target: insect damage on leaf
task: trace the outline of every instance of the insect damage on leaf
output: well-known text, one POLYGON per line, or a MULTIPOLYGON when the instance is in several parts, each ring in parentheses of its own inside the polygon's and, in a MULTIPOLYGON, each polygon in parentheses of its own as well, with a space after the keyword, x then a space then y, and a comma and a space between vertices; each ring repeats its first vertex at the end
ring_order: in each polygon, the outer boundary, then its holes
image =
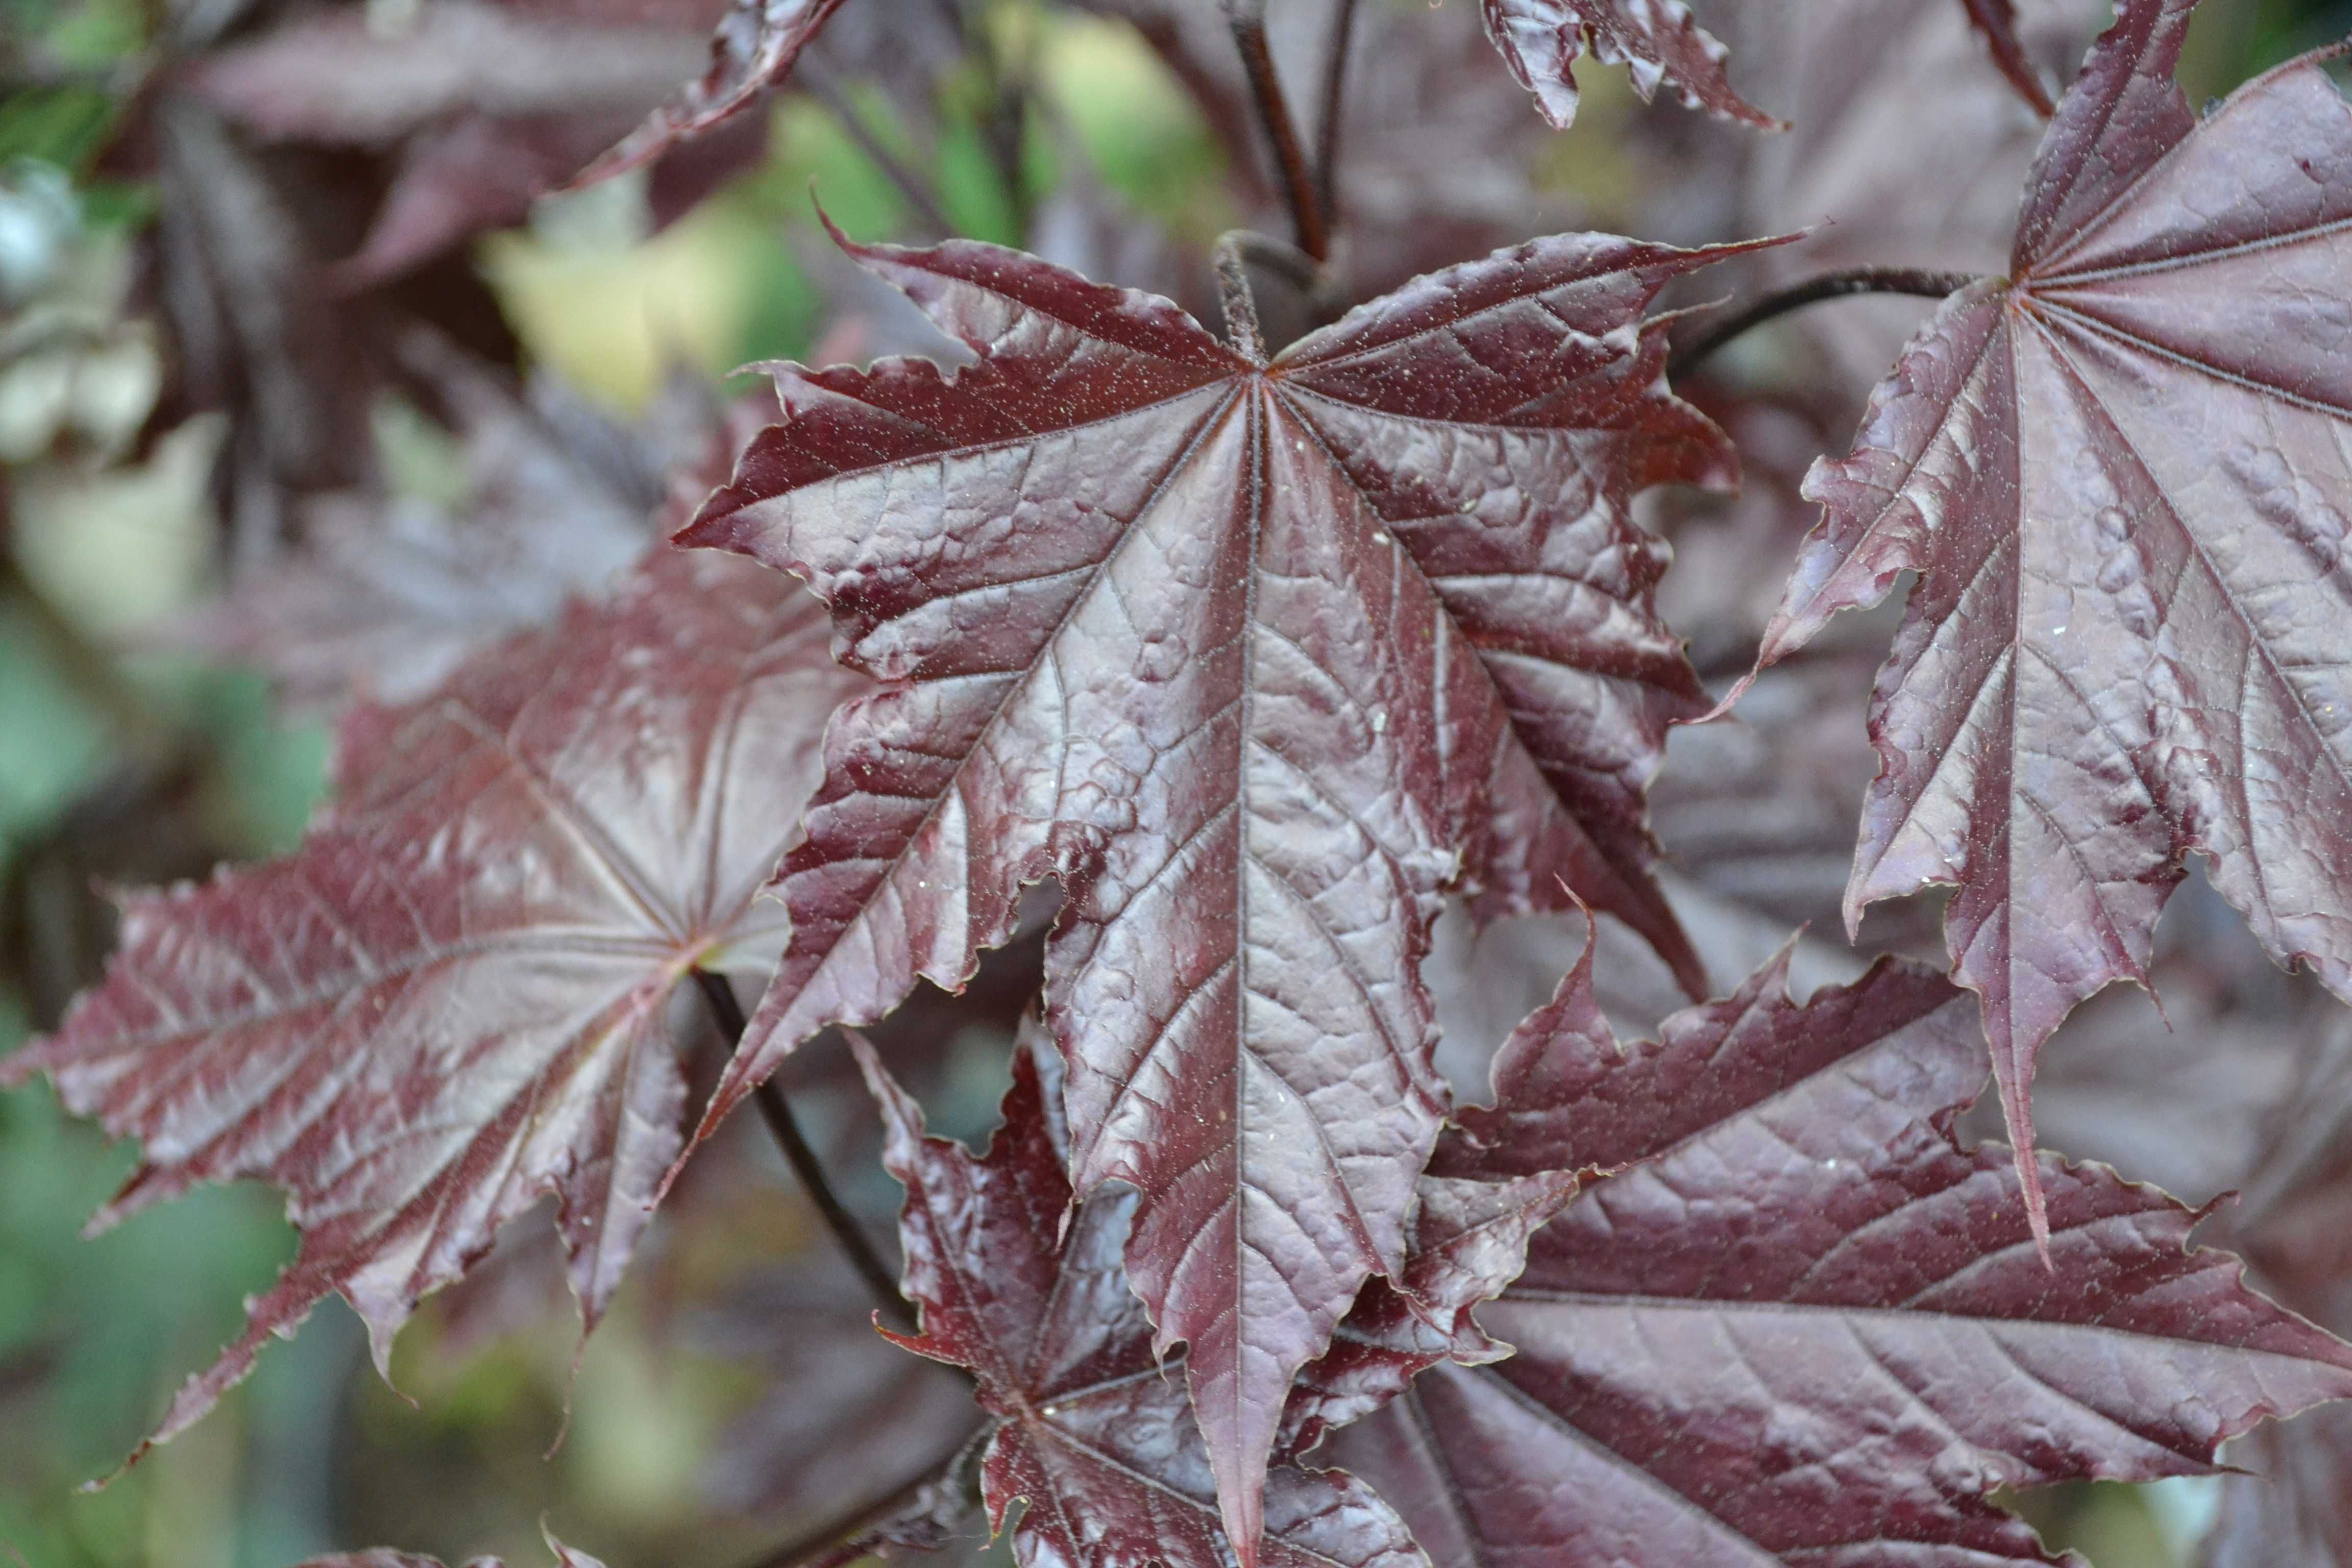
POLYGON ((488 1248, 496 1227, 552 1193, 574 1289, 592 1327, 614 1292, 664 1173, 682 1150, 686 1079, 664 1017, 672 990, 692 967, 762 972, 782 942, 782 912, 753 900, 817 778, 817 738, 835 702, 866 684, 827 658, 824 611, 785 578, 718 557, 662 552, 605 604, 575 605, 560 622, 470 658, 436 691, 402 707, 360 705, 341 727, 335 798, 291 858, 127 900, 121 946, 104 984, 82 996, 57 1033, 0 1060, 0 1083, 47 1071, 68 1107, 142 1143, 142 1163, 99 1218, 102 1225, 201 1183, 257 1176, 285 1187, 301 1250, 273 1289, 250 1305, 247 1333, 180 1392, 152 1442, 184 1430, 249 1370, 261 1344, 339 1290, 367 1322, 380 1370, 418 1297, 454 1279, 488 1248))
MULTIPOLYGON (((1816 466, 1806 493, 1825 507, 1761 648, 1768 665, 1808 641, 1837 611, 1877 600, 1906 570, 1921 574, 1870 715, 1883 767, 1869 794, 1845 904, 1850 924, 1870 901, 1954 883, 1946 925, 1958 979, 1979 994, 2013 1142, 2031 1148, 2030 1084, 2037 1050, 2074 1005, 2116 979, 2142 979, 2157 918, 2193 850, 2276 958, 2307 963, 2342 996, 2352 991, 2352 583, 2341 566, 2352 482, 2345 437, 2352 411, 2346 300, 2352 284, 2352 110, 2313 56, 2251 82, 2200 123, 2171 79, 2194 0, 2130 0, 2058 110, 2029 181, 2010 275, 1953 296, 1915 338, 1875 395, 1852 455, 1816 466)), ((2038 1169, 2021 1152, 2019 1173, 2038 1230, 2042 1212, 2038 1169)))
POLYGON ((1962 1151, 1948 1126, 1982 1081, 1981 1056, 1966 997, 1939 976, 1886 960, 1853 985, 1789 1001, 1783 955, 1728 998, 1668 1018, 1657 1041, 1622 1047, 1595 1009, 1584 964, 1507 1047, 1496 1076, 1507 1097, 1484 1129, 1496 1150, 1537 1149, 1617 1173, 1592 1180, 1529 1246, 1526 1269, 1479 1317, 1516 1354, 1483 1366, 1435 1363, 1402 1399, 1334 1435, 1315 1456, 1348 1466, 1399 1508, 1438 1568, 1509 1562, 1598 1568, 1624 1563, 1901 1562, 1939 1568, 2054 1563, 2024 1524, 1985 1500, 1994 1487, 2211 1473, 2216 1445, 2266 1417, 2352 1393, 2352 1348, 2244 1289, 2235 1258, 2185 1246, 2198 1214, 2101 1168, 2041 1159, 2059 1268, 2044 1270, 2025 1224, 2007 1150, 1962 1151))
POLYGON ((1700 988, 1699 966, 1648 871, 1643 795, 1669 723, 1706 706, 1679 644, 1650 607, 1664 549, 1629 517, 1644 487, 1727 479, 1733 458, 1718 431, 1664 388, 1663 331, 1642 312, 1667 281, 1748 247, 1689 251, 1591 234, 1543 239, 1415 281, 1257 364, 1164 300, 1095 284, 1026 255, 965 241, 924 250, 849 247, 982 356, 950 378, 925 361, 883 360, 870 372, 773 367, 788 416, 759 438, 681 542, 735 549, 805 578, 834 608, 842 657, 894 684, 845 710, 828 737, 828 777, 779 877, 793 940, 705 1127, 820 1026, 878 1019, 920 978, 955 987, 982 947, 1004 941, 1024 884, 1057 874, 1069 898, 1048 952, 1048 1014, 1066 1057, 1077 1190, 1120 1179, 1142 1194, 1127 1259, 1165 1348, 1181 1340, 1232 1532, 1248 1552, 1258 1479, 1292 1373, 1320 1352, 1363 1279, 1402 1268, 1404 1217, 1444 1107, 1419 963, 1441 892, 1459 885, 1496 909, 1557 907, 1569 890, 1629 921, 1700 988))

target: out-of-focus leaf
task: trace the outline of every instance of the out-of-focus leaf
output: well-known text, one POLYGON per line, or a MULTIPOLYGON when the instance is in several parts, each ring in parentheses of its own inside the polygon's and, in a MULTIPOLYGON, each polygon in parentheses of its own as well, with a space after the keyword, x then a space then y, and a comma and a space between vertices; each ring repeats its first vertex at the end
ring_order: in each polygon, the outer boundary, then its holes
POLYGON ((1646 102, 1664 85, 1690 107, 1769 129, 1783 129, 1780 121, 1748 103, 1732 88, 1725 69, 1727 47, 1698 26, 1683 0, 1481 0, 1486 28, 1515 77, 1535 96, 1538 110, 1555 128, 1566 129, 1574 120, 1580 93, 1571 70, 1580 55, 1628 68, 1635 92, 1646 102))
POLYGON ((797 58, 840 6, 843 0, 735 0, 710 39, 707 69, 671 103, 660 109, 579 174, 577 184, 593 183, 640 166, 750 108, 788 77, 797 58))
MULTIPOLYGON (((310 1560, 296 1568, 444 1568, 438 1560, 385 1548, 377 1548, 352 1553, 342 1553, 310 1560)), ((598 1559, 569 1547, 550 1532, 544 1537, 559 1568, 605 1568, 598 1559)), ((505 1568, 503 1562, 496 1557, 473 1558, 463 1568, 505 1568)))
POLYGON ((2342 1568, 2352 1562, 2352 1410, 2332 1406, 2263 1427, 2230 1447, 2229 1460, 2247 1473, 2225 1479, 2220 1513, 2202 1545, 2201 1568, 2342 1568))
MULTIPOLYGON (((2006 265, 2021 184, 2044 129, 2040 120, 1983 61, 1983 47, 1949 0, 1810 0, 1793 6, 1726 8, 1717 20, 1756 95, 1783 109, 1793 123, 1784 135, 1763 137, 1710 121, 1651 117, 1637 127, 1663 157, 1644 214, 1651 231, 1682 241, 1810 229, 1804 243, 1761 254, 1739 267, 1740 293, 1783 286, 1834 268, 1866 266, 1993 272, 2006 265)), ((1829 417, 1841 438, 1929 302, 1881 295, 1787 316, 1710 368, 1735 375, 1778 342, 1794 349, 1774 384, 1797 393, 1807 419, 1829 417)), ((2021 40, 2037 68, 2054 77, 2073 68, 2112 15, 2109 0, 2036 0, 2021 19, 2021 40)), ((1714 282, 1693 303, 1717 300, 1727 285, 1714 282)))
POLYGON ((477 114, 503 119, 635 111, 662 96, 696 61, 698 35, 693 7, 679 5, 675 25, 663 26, 571 26, 527 9, 466 0, 421 0, 412 20, 390 29, 348 6, 312 12, 251 39, 214 50, 190 66, 188 84, 228 117, 265 140, 379 146, 457 114, 477 114))
POLYGON ((359 706, 342 722, 336 798, 293 858, 128 900, 122 946, 105 983, 81 998, 58 1032, 0 1061, 0 1083, 47 1071, 69 1107, 142 1142, 143 1161, 99 1224, 209 1181, 259 1176, 286 1187, 303 1249, 272 1290, 251 1303, 247 1334, 179 1393, 153 1441, 182 1431, 247 1373, 267 1337, 290 1331, 328 1291, 341 1292, 368 1323, 380 1369, 418 1297, 464 1272, 502 1223, 552 1193, 585 1322, 593 1327, 614 1289, 663 1173, 679 1152, 686 1085, 664 1022, 672 992, 692 968, 763 970, 781 936, 782 913, 752 900, 816 778, 816 739, 834 703, 862 683, 825 658, 822 611, 781 578, 715 558, 661 553, 614 599, 477 656, 413 706, 359 706))
MULTIPOLYGON (((2260 1143, 2263 1157, 2242 1177, 2244 1195, 2216 1216, 2224 1241, 2246 1253, 2265 1286, 2332 1329, 2352 1327, 2352 1147, 2344 1135, 2352 1122, 2352 1026, 2338 1018, 2332 1028, 2310 1032, 2290 1090, 2276 1096, 2260 1143)), ((2352 1563, 2352 1412, 2337 1405, 2263 1428, 2232 1445, 2228 1457, 2242 1472, 2223 1479, 2220 1511, 2203 1544, 2202 1568, 2344 1568, 2352 1563)))
POLYGON ((231 432, 222 460, 229 523, 254 552, 282 534, 292 499, 353 484, 367 473, 366 406, 379 366, 366 346, 374 313, 339 305, 326 287, 326 268, 317 237, 298 219, 297 203, 200 100, 175 91, 153 106, 162 195, 155 240, 160 302, 171 332, 173 375, 164 404, 167 420, 211 409, 228 414, 231 432))
MULTIPOLYGON (((539 195, 560 187, 585 163, 651 110, 692 68, 715 12, 707 0, 654 0, 640 8, 597 8, 571 0, 542 6, 474 4, 473 0, 423 0, 413 18, 394 28, 351 7, 299 15, 268 32, 203 56, 188 69, 189 87, 262 142, 375 150, 392 161, 389 182, 358 248, 336 262, 332 279, 342 289, 372 286, 404 274, 481 232, 521 221, 539 195)), ((659 165, 650 193, 656 221, 667 221, 757 157, 765 137, 751 124, 659 165)))
POLYGON ((1970 22, 1982 36, 1996 65, 2026 102, 2045 117, 2054 114, 2054 106, 2021 38, 2014 0, 1961 0, 1970 22))
POLYGON ((303 508, 304 543, 240 578, 227 594, 162 635, 260 668, 292 703, 332 705, 353 694, 393 702, 415 700, 442 680, 467 654, 503 635, 550 620, 572 595, 600 591, 656 544, 668 472, 676 473, 687 509, 724 477, 749 424, 727 435, 711 394, 682 381, 636 430, 622 429, 544 378, 520 396, 486 367, 420 331, 401 344, 401 358, 439 395, 462 437, 467 495, 455 507, 424 497, 352 491, 319 498, 303 508))

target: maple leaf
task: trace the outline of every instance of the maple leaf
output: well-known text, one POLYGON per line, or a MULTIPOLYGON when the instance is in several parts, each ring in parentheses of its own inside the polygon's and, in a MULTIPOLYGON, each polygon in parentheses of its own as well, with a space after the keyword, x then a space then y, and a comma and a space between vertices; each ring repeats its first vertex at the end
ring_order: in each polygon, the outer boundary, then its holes
POLYGON ((1440 1364, 1379 1415, 1333 1434, 1325 1449, 1395 1502, 1436 1564, 1902 1562, 1933 1568, 2051 1563, 2025 1525, 1984 1500, 1994 1487, 2210 1472, 2215 1445, 2265 1416, 2352 1394, 2352 1348, 2244 1289, 2234 1258, 2185 1247, 2198 1214, 2101 1168, 2042 1162, 2060 1268, 2044 1269, 2021 1211, 2007 1150, 1962 1151, 1948 1128, 1982 1080, 1982 1059, 1966 996, 1937 974, 1891 961, 1801 1005, 1786 997, 1784 954, 1731 996, 1668 1018, 1657 1042, 1622 1047, 1598 1013, 1582 963, 1497 1061, 1498 1109, 1466 1121, 1469 1143, 1501 1162, 1622 1167, 1592 1181, 1530 1245, 1526 1272, 1480 1313, 1483 1327, 1517 1347, 1511 1358, 1476 1368, 1440 1364))
MULTIPOLYGON (((921 1110, 897 1087, 864 1039, 850 1040, 886 1122, 885 1165, 908 1189, 900 1220, 907 1297, 920 1307, 920 1333, 889 1338, 915 1352, 973 1372, 979 1402, 996 1420, 980 1469, 992 1527, 1000 1532, 1016 1499, 1028 1505, 1013 1532, 1019 1562, 1070 1568, 1222 1568, 1230 1559, 1219 1529, 1215 1483, 1181 1384, 1155 1356, 1151 1330, 1124 1278, 1119 1259, 1135 1205, 1130 1194, 1098 1197, 1077 1210, 1062 1235, 1073 1194, 1046 1100, 1051 1047, 1035 1034, 1016 1047, 1003 1126, 982 1158, 951 1141, 924 1136, 921 1110)), ((1426 1562, 1395 1515, 1360 1483, 1343 1474, 1282 1465, 1267 1475, 1262 1562, 1285 1567, 1405 1568, 1426 1562)))
POLYGON ((799 56, 838 10, 843 0, 734 0, 712 35, 705 73, 574 177, 573 186, 589 184, 643 165, 754 106, 787 78, 799 56))
MULTIPOLYGON (((1325 1353, 1301 1371, 1286 1410, 1280 1449, 1295 1455, 1313 1448, 1327 1431, 1358 1420, 1406 1392, 1414 1377, 1438 1364, 1484 1365, 1506 1358, 1512 1348, 1485 1333, 1475 1310, 1500 1294, 1523 1269, 1530 1237, 1565 1207, 1591 1172, 1546 1159, 1547 1145, 1521 1149, 1492 1142, 1514 1121, 1543 1116, 1549 1086, 1518 1066, 1527 1047, 1516 1044, 1538 1021, 1554 1018, 1549 1007, 1521 1027, 1495 1062, 1495 1106, 1467 1110, 1443 1132, 1419 1184, 1405 1269, 1394 1283, 1369 1280, 1325 1353)), ((1598 933, 1587 911, 1587 941, 1573 967, 1581 1009, 1599 1019, 1589 987, 1598 933)))
MULTIPOLYGON (((2342 355, 2352 197, 2352 112, 2313 56, 2251 82, 2200 124, 2170 79, 2193 0, 2130 0, 2059 110, 2029 181, 2010 275, 1955 294, 1921 330, 1876 394, 1852 455, 1815 468, 1805 493, 1825 506, 1761 648, 1767 665, 1809 640, 1836 611, 1880 599, 1903 571, 1921 574, 1871 708, 1881 771, 1869 794, 1844 906, 1850 926, 1867 903, 1939 883, 1958 885, 1946 919, 1956 978, 1979 993, 2012 1141, 2031 1148, 2030 1086, 2036 1050, 2074 1005, 2116 979, 2142 979, 2155 923, 2190 850, 2212 858, 2212 879, 2277 958, 2307 961, 2337 994, 2352 996, 2352 865, 2347 594, 2339 566, 2352 489, 2343 436, 2352 400, 2342 355)), ((2041 1225, 2037 1168, 2020 1152, 2025 1197, 2041 1225)))
MULTIPOLYGON (((593 0, 550 0, 528 5, 483 5, 477 0, 421 0, 396 26, 371 25, 349 9, 297 11, 268 30, 195 57, 184 73, 187 87, 263 142, 352 149, 383 155, 384 187, 357 250, 337 261, 330 276, 339 294, 405 274, 482 231, 523 222, 535 198, 558 187, 657 107, 701 57, 726 0, 654 0, 614 6, 593 0)), ((709 138, 653 170, 646 195, 655 223, 664 225, 761 155, 765 127, 745 121, 738 133, 709 138)))
POLYGON ((741 422, 726 446, 706 389, 677 385, 646 430, 622 429, 557 384, 541 378, 518 394, 487 367, 419 328, 394 345, 403 370, 431 386, 454 416, 468 490, 458 506, 362 488, 311 499, 300 508, 304 543, 241 574, 223 596, 167 627, 159 638, 261 668, 284 700, 298 706, 331 706, 352 693, 400 702, 422 697, 484 643, 553 618, 572 595, 602 590, 659 541, 665 468, 698 475, 705 486, 678 510, 685 512, 721 479, 755 418, 741 422))
POLYGON ((2046 118, 2054 113, 2054 105, 2020 37, 2014 0, 1960 0, 1969 21, 1983 37, 1997 67, 2027 102, 2046 118))
POLYGON ((1023 884, 1057 874, 1070 898, 1048 952, 1049 1013, 1068 1058, 1078 1191, 1122 1179, 1142 1192, 1128 1263, 1166 1347, 1181 1339, 1234 1538, 1249 1551, 1255 1483, 1293 1372, 1321 1350, 1364 1278, 1402 1267, 1405 1211, 1444 1108, 1419 964, 1441 890, 1458 879, 1496 908, 1558 905, 1563 884, 1641 929, 1696 989, 1702 972, 1646 870, 1642 795, 1669 723, 1705 704, 1678 643, 1649 607, 1663 552, 1628 516, 1632 494, 1653 482, 1727 479, 1734 458, 1717 430, 1664 387, 1661 331, 1640 314, 1662 285, 1723 255, 1575 235, 1541 240, 1421 279, 1262 363, 1223 345, 1166 300, 1097 285, 1024 254, 961 240, 926 250, 843 245, 982 356, 951 378, 924 361, 880 361, 870 373, 773 366, 787 419, 759 437, 681 542, 733 548, 804 577, 835 609, 841 656, 896 685, 844 712, 828 738, 828 777, 779 877, 793 932, 783 963, 705 1116, 706 1129, 819 1026, 880 1018, 922 976, 950 989, 1008 932, 1023 884))
POLYGON ((1726 47, 1699 26, 1682 0, 1481 0, 1487 32, 1516 78, 1535 95, 1538 109, 1554 128, 1566 129, 1574 120, 1580 95, 1571 70, 1579 56, 1588 54, 1600 62, 1626 65, 1634 91, 1647 103, 1662 85, 1673 89, 1687 106, 1768 129, 1784 129, 1782 122, 1749 105, 1732 89, 1724 68, 1726 47))
POLYGON ((596 1322, 646 1223, 657 1184, 680 1151, 686 1082, 664 1026, 670 993, 691 968, 763 972, 782 940, 782 912, 752 900, 816 779, 816 741, 832 704, 864 683, 826 658, 823 611, 782 579, 721 558, 664 552, 604 605, 577 605, 557 624, 474 657, 431 695, 405 707, 357 706, 343 721, 337 760, 338 794, 293 857, 127 900, 121 946, 105 982, 80 998, 58 1031, 0 1061, 0 1084, 47 1071, 68 1108, 143 1142, 143 1162, 94 1223, 101 1226, 204 1181, 260 1176, 286 1187, 301 1250, 270 1291, 249 1305, 247 1331, 176 1396, 152 1443, 182 1431, 247 1373, 266 1337, 290 1331, 328 1291, 341 1291, 367 1323, 379 1369, 418 1297, 462 1274, 504 1222, 551 1193, 586 1326, 596 1322))

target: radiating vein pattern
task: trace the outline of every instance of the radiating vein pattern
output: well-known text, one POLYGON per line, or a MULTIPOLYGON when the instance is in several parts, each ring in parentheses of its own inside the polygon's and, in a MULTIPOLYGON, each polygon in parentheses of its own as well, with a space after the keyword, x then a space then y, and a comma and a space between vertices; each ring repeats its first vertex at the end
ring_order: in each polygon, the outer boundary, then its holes
POLYGON ((437 690, 408 706, 357 708, 340 737, 336 799, 293 858, 129 900, 121 954, 58 1033, 0 1065, 10 1079, 46 1069, 69 1106, 142 1142, 142 1162, 101 1222, 208 1181, 257 1176, 284 1185, 303 1241, 296 1262, 253 1308, 246 1336, 181 1393, 157 1436, 181 1430, 243 1374, 268 1334, 289 1330, 328 1291, 345 1294, 369 1325, 379 1365, 419 1296, 462 1274, 502 1223, 552 1193, 576 1293, 592 1325, 615 1289, 663 1173, 681 1152, 686 1085, 664 1019, 670 991, 690 965, 763 970, 779 936, 743 868, 773 865, 817 776, 818 738, 830 707, 866 683, 828 659, 823 608, 782 579, 740 563, 666 552, 638 571, 615 599, 473 657, 437 690))
POLYGON ((1658 1040, 1622 1047, 1582 1005, 1590 977, 1572 973, 1543 1031, 1522 1031, 1497 1079, 1515 1139, 1552 1103, 1549 1146, 1582 1146, 1589 1163, 1626 1168, 1591 1182, 1528 1246, 1527 1269, 1477 1320, 1517 1353, 1481 1366, 1438 1366, 1378 1415, 1339 1430, 1323 1452, 1374 1483, 1404 1514, 1441 1568, 1595 1568, 1629 1562, 1975 1568, 2053 1562, 2027 1527, 1986 1500, 1995 1487, 2211 1473, 2217 1445, 2262 1419, 2352 1391, 2352 1349, 2242 1289, 2235 1258, 2186 1246, 2196 1213, 2105 1169, 2042 1158, 2055 1269, 2042 1266, 2006 1149, 1961 1150, 1948 1128, 1983 1075, 1971 1005, 1940 978, 1890 963, 1799 1006, 1782 993, 1784 958, 1727 1000, 1668 1019, 1658 1040))
MULTIPOLYGON (((1806 491, 1826 508, 1765 643, 1767 663, 1803 643, 1837 610, 1877 599, 1905 570, 1920 573, 1871 716, 1883 768, 1866 800, 1846 911, 1935 883, 1958 885, 1946 921, 1958 979, 1979 994, 2005 1106, 2019 1147, 2031 1146, 2029 1089, 2037 1048, 2075 1005, 2116 979, 2142 977, 2157 919, 2193 850, 2272 952, 2352 997, 2352 584, 2345 562, 2352 476, 2352 111, 2315 58, 2281 67, 2199 122, 2172 82, 2188 0, 2139 0, 2101 42, 2052 126, 2028 189, 2011 278, 1955 295, 1911 343, 1876 396, 1851 456, 1816 468, 1806 491)), ((2021 1163, 2031 1205, 2039 1177, 2021 1163)))
POLYGON ((706 1126, 817 1028, 883 1016, 922 977, 952 988, 1010 928, 1024 883, 1058 876, 1067 901, 1047 952, 1047 1012, 1065 1056, 1076 1189, 1121 1180, 1139 1192, 1127 1259, 1165 1353, 1179 1342, 1231 1532, 1248 1554, 1261 1474, 1294 1373, 1322 1349, 1366 1278, 1402 1268, 1406 1214, 1445 1106, 1418 967, 1439 897, 1453 887, 1499 909, 1558 907, 1566 887, 1638 928, 1696 984, 1699 968, 1649 873, 1643 796, 1671 720, 1698 712, 1705 697, 1650 601, 1664 552, 1630 520, 1633 495, 1657 482, 1727 480, 1734 464, 1719 432, 1664 389, 1662 337, 1642 317, 1660 286, 1716 256, 1571 235, 1422 279, 1258 366, 1224 347, 1172 306, 983 245, 850 248, 982 356, 952 377, 922 362, 884 361, 866 373, 776 368, 786 412, 683 538, 740 551, 805 578, 833 607, 843 657, 892 684, 844 711, 829 735, 827 775, 779 879, 793 934, 706 1126))

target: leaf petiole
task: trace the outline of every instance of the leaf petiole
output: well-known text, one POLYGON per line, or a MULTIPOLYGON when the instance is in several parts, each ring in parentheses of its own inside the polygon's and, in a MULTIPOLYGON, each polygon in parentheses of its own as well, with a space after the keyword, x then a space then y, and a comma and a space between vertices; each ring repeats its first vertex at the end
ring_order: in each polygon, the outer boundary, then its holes
POLYGON ((1979 281, 1976 275, 1897 268, 1862 268, 1827 273, 1761 297, 1672 355, 1668 366, 1669 380, 1685 374, 1712 354, 1748 331, 1780 315, 1827 300, 1867 293, 1883 293, 1941 299, 1979 281))
POLYGON ((1298 247, 1318 262, 1328 255, 1328 227, 1314 174, 1310 169, 1286 100, 1266 37, 1265 24, 1265 0, 1223 0, 1226 16, 1249 81, 1253 100, 1291 209, 1298 247))
MULTIPOLYGON (((753 1095, 763 1121, 847 1258, 866 1285, 882 1316, 903 1331, 915 1331, 914 1313, 899 1291, 896 1271, 877 1253, 858 1222, 834 1192, 816 1154, 801 1130, 786 1098, 772 1080, 762 1080, 753 1095)), ((741 1040, 748 1020, 725 975, 698 967, 692 973, 712 1018, 731 1047, 741 1040)))

